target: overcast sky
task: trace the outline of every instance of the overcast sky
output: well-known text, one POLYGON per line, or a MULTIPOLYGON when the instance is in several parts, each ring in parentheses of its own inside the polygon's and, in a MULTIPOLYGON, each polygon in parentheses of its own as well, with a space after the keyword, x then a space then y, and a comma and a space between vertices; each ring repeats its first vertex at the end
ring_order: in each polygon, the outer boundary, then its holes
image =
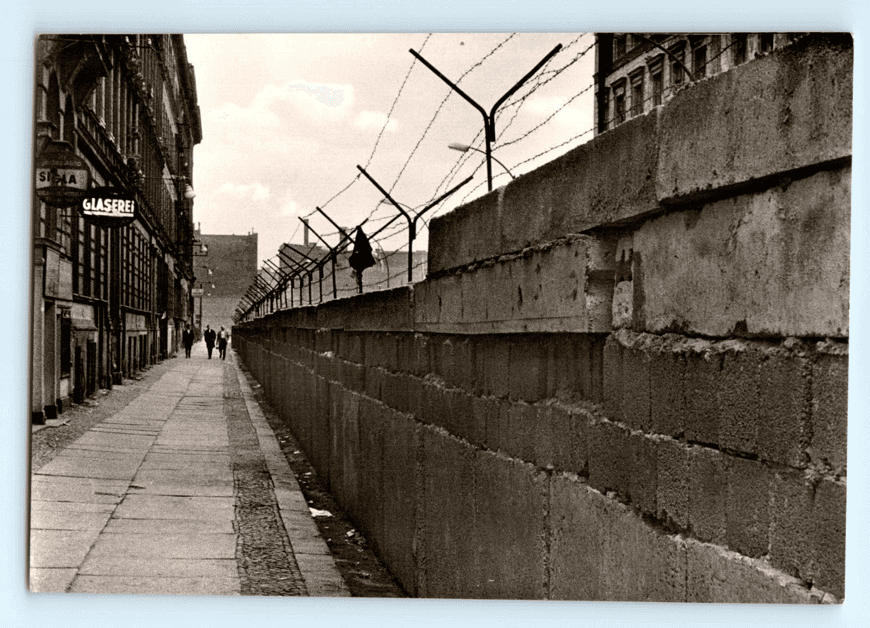
MULTIPOLYGON (((454 92, 447 85, 408 52, 412 48, 454 82, 473 67, 458 85, 487 111, 558 44, 565 47, 500 109, 494 155, 518 176, 591 139, 594 55, 592 34, 420 34, 262 34, 201 34, 185 36, 189 60, 194 65, 204 140, 194 151, 195 220, 206 234, 259 234, 259 259, 274 257, 281 242, 303 240, 299 219, 321 207, 341 226, 353 227, 375 211, 366 229, 369 234, 397 213, 392 206, 377 205, 384 196, 355 169, 359 163, 399 202, 421 208, 474 173, 473 180, 424 216, 438 215, 487 192, 483 154, 448 150, 451 141, 482 146, 482 115, 454 92), (539 129, 516 141, 541 123, 539 129), (557 150, 548 150, 571 139, 557 150)), ((377 237, 384 250, 407 249, 406 221, 402 218, 377 237)), ((315 212, 310 224, 321 235, 335 232, 327 220, 315 212)), ((499 164, 493 163, 495 187, 510 180, 499 164)), ((424 228, 414 245, 415 250, 428 248, 428 233, 424 228)))

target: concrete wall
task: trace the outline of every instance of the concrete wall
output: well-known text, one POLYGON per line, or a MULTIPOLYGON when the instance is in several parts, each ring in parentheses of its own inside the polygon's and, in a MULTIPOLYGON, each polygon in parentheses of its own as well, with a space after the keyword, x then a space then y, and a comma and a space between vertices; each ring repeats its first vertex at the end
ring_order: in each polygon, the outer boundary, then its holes
POLYGON ((844 596, 852 63, 851 38, 818 35, 685 89, 665 106, 595 138, 591 143, 431 223, 429 277, 413 286, 279 312, 236 327, 233 345, 295 433, 319 474, 410 594, 433 597, 740 602, 831 602, 844 596))

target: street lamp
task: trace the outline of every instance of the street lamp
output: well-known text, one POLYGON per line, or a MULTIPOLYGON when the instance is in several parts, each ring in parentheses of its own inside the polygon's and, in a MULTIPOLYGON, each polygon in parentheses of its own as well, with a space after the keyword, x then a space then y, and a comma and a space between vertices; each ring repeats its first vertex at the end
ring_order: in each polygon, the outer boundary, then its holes
POLYGON ((470 150, 478 152, 497 162, 507 173, 513 180, 515 178, 506 166, 491 153, 487 154, 487 153, 469 145, 458 143, 449 143, 448 148, 464 153, 470 150))

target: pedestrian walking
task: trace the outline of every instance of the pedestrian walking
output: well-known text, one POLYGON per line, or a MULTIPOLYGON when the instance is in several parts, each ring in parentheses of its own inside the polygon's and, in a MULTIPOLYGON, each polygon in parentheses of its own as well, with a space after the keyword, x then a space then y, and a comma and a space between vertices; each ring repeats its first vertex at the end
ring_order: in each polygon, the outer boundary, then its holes
POLYGON ((190 328, 190 324, 186 324, 184 329, 182 333, 182 339, 185 350, 186 358, 190 358, 192 345, 194 341, 194 336, 193 332, 190 328))
POLYGON ((225 359, 226 355, 226 351, 228 340, 228 333, 222 325, 217 337, 218 341, 219 354, 221 359, 225 359))
POLYGON ((215 343, 216 338, 216 334, 214 330, 213 331, 208 324, 204 333, 204 341, 205 339, 208 355, 208 359, 212 359, 212 354, 215 343))

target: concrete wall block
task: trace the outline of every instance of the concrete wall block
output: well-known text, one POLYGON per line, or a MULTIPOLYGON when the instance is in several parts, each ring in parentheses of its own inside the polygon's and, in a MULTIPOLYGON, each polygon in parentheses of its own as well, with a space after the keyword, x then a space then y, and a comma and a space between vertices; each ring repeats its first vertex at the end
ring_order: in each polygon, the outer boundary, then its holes
POLYGON ((843 483, 824 478, 815 477, 808 472, 787 469, 778 471, 773 478, 771 510, 771 537, 770 560, 771 564, 808 585, 813 585, 839 598, 844 597, 846 488, 843 483))
POLYGON ((357 364, 365 364, 364 351, 364 336, 360 333, 342 331, 338 333, 338 346, 337 353, 344 359, 357 364))
POLYGON ((702 208, 676 212, 643 223, 634 234, 634 253, 643 261, 635 263, 634 283, 642 282, 642 315, 646 331, 661 333, 672 331, 710 337, 728 337, 736 332, 755 336, 848 338, 851 192, 851 168, 847 166, 839 169, 822 171, 780 186, 706 203, 702 208))
POLYGON ((383 515, 384 521, 383 540, 377 544, 384 560, 390 567, 391 572, 410 594, 415 596, 417 584, 416 529, 418 496, 417 487, 419 469, 417 455, 420 439, 420 430, 409 417, 393 413, 387 413, 384 425, 383 452, 383 515))
POLYGON ((474 397, 462 390, 452 389, 448 393, 450 410, 449 421, 450 431, 458 437, 477 444, 482 442, 485 431, 485 425, 481 425, 476 419, 473 402, 474 397))
POLYGON ((662 534, 649 526, 629 508, 621 504, 613 504, 609 509, 608 534, 605 539, 605 558, 602 566, 604 586, 609 593, 608 598, 617 601, 638 601, 681 602, 686 600, 686 572, 687 562, 684 545, 679 538, 662 534))
POLYGON ((419 594, 424 597, 455 598, 474 596, 477 589, 478 555, 475 533, 475 492, 468 489, 475 485, 475 452, 436 429, 423 426, 422 431, 424 458, 423 462, 424 488, 422 505, 425 524, 424 538, 422 538, 424 561, 422 565, 424 586, 419 594))
POLYGON ((719 419, 720 411, 718 396, 721 383, 720 376, 722 365, 722 355, 696 352, 690 352, 685 355, 685 413, 684 422, 685 436, 688 440, 709 445, 717 445, 719 436, 719 419))
POLYGON ((379 403, 364 398, 360 399, 359 427, 359 471, 357 485, 359 492, 357 507, 358 517, 354 520, 368 539, 379 549, 385 536, 384 507, 385 494, 383 480, 384 449, 386 414, 390 411, 379 403))
POLYGON ((622 124, 616 131, 604 134, 510 183, 504 190, 502 205, 503 218, 502 245, 504 251, 518 250, 528 245, 560 237, 567 233, 579 233, 600 225, 617 222, 652 210, 656 207, 654 177, 658 156, 655 139, 658 120, 658 109, 622 124))
POLYGON ((461 278, 457 275, 448 275, 437 280, 438 288, 438 297, 439 313, 438 322, 441 324, 459 324, 463 322, 463 308, 461 278))
POLYGON ((459 277, 463 309, 462 314, 464 322, 477 322, 489 320, 489 309, 499 301, 493 301, 490 280, 490 276, 494 274, 492 265, 477 267, 473 272, 464 272, 459 277))
POLYGON ((659 158, 655 175, 657 197, 661 202, 700 192, 744 183, 774 174, 851 155, 853 53, 851 36, 847 34, 814 35, 776 53, 732 69, 680 92, 661 111, 658 139, 659 158), (818 94, 818 85, 826 85, 823 98, 818 94))
POLYGON ((510 356, 510 335, 488 335, 480 338, 477 343, 477 356, 481 356, 482 360, 476 360, 476 372, 475 377, 476 381, 483 382, 483 394, 498 397, 506 397, 511 393, 509 372, 510 356))
POLYGON ((690 472, 689 449, 677 441, 669 439, 663 439, 656 443, 655 452, 657 457, 656 464, 657 477, 656 482, 656 509, 655 516, 667 526, 685 530, 689 528, 690 472))
POLYGON ((364 470, 361 465, 360 440, 360 409, 361 395, 350 391, 344 397, 341 419, 341 424, 336 426, 336 432, 340 432, 342 450, 340 454, 342 458, 341 466, 342 470, 341 484, 335 484, 335 492, 345 510, 355 521, 359 519, 361 512, 360 508, 361 498, 359 486, 364 470))
POLYGON ((750 454, 758 454, 757 433, 762 422, 768 420, 761 411, 762 396, 769 393, 761 384, 761 364, 764 358, 756 351, 728 351, 721 356, 721 363, 718 411, 719 415, 718 427, 719 431, 717 443, 725 448, 750 454))
POLYGON ((729 456, 726 461, 726 475, 728 488, 726 526, 726 540, 729 548, 749 557, 760 557, 767 553, 769 548, 771 471, 760 462, 729 456))
POLYGON ((332 329, 322 328, 315 331, 315 351, 320 352, 332 352, 336 349, 335 338, 335 333, 332 329))
POLYGON ((589 453, 589 485, 599 491, 605 494, 609 491, 614 491, 624 496, 628 494, 631 480, 632 460, 632 449, 630 439, 630 433, 616 424, 609 422, 597 422, 590 426, 589 453))
POLYGON ((539 335, 510 337, 509 368, 509 395, 513 399, 535 402, 545 398, 547 389, 547 357, 546 344, 539 335))
POLYGON ((490 397, 471 396, 472 415, 475 426, 473 431, 477 436, 472 442, 476 445, 495 451, 499 449, 501 432, 497 429, 499 423, 500 401, 490 397))
POLYGON ((722 545, 726 544, 726 516, 729 495, 725 464, 725 456, 715 449, 694 446, 687 449, 689 468, 688 521, 690 532, 700 540, 722 545))
POLYGON ((330 416, 332 405, 332 390, 333 386, 328 380, 319 377, 315 379, 316 412, 311 418, 311 455, 310 462, 320 476, 324 478, 330 478, 331 441, 332 441, 330 416))
POLYGON ((685 543, 687 551, 687 601, 698 603, 773 603, 784 604, 819 603, 820 596, 811 594, 799 581, 768 567, 763 561, 750 559, 720 547, 687 539, 685 543))
POLYGON ((384 370, 379 367, 370 366, 372 367, 365 367, 365 394, 370 398, 376 400, 381 400, 382 396, 382 388, 384 384, 384 379, 387 374, 384 370))
POLYGON ((589 335, 590 341, 589 348, 592 392, 591 401, 598 403, 603 403, 605 399, 606 389, 606 384, 604 366, 604 353, 607 337, 603 334, 589 335))
POLYGON ((359 392, 366 392, 366 375, 367 369, 365 366, 345 361, 341 361, 339 366, 340 380, 346 388, 359 392))
POLYGON ((828 591, 839 598, 843 598, 845 594, 846 520, 846 482, 836 482, 825 479, 816 485, 813 507, 813 518, 816 524, 812 541, 813 554, 819 567, 814 581, 815 585, 823 590, 828 591))
POLYGON ((624 349, 621 343, 611 336, 606 339, 603 350, 603 379, 602 383, 605 412, 611 420, 621 420, 623 415, 622 405, 623 397, 623 355, 624 349))
POLYGON ((584 476, 588 474, 587 464, 588 456, 588 417, 585 413, 571 410, 555 403, 538 407, 535 454, 534 458, 536 466, 570 472, 584 476))
POLYGON ((631 434, 629 440, 631 451, 631 465, 628 471, 629 475, 628 496, 633 506, 646 514, 655 516, 657 512, 657 502, 658 456, 657 451, 659 443, 643 434, 635 432, 631 434))
POLYGON ((410 408, 409 399, 409 383, 410 376, 403 374, 396 374, 384 371, 382 375, 381 400, 389 407, 400 412, 409 412, 410 408))
POLYGON ((829 466, 835 473, 845 474, 847 466, 847 449, 848 373, 849 359, 848 355, 822 355, 812 367, 812 437, 808 451, 811 461, 829 466))
POLYGON ((686 571, 687 561, 684 542, 677 538, 663 534, 646 525, 631 509, 593 490, 574 477, 557 474, 551 480, 550 515, 551 534, 550 549, 550 587, 552 599, 647 601, 686 601, 686 571))
POLYGON ((447 214, 433 218, 429 226, 428 272, 433 273, 464 265, 499 254, 501 250, 500 236, 499 201, 500 192, 496 191, 481 197, 447 214))
POLYGON ((617 419, 624 422, 633 429, 649 431, 651 424, 651 360, 647 351, 639 348, 624 347, 622 353, 622 383, 621 416, 617 419))
POLYGON ((810 393, 811 369, 807 360, 783 353, 772 352, 760 365, 759 386, 763 393, 760 397, 759 410, 761 419, 758 423, 757 434, 757 445, 759 456, 763 459, 792 466, 799 466, 802 462, 807 439, 805 424, 809 423, 809 410, 806 401, 810 393))
POLYGON ((509 404, 507 414, 507 430, 501 444, 505 452, 511 456, 530 463, 535 459, 536 441, 536 433, 539 428, 537 407, 521 402, 509 404))
POLYGON ((590 488, 578 478, 561 474, 554 474, 550 481, 550 543, 549 564, 550 598, 557 600, 610 600, 609 593, 603 587, 603 573, 604 551, 608 530, 607 520, 602 520, 601 511, 606 498, 590 488))
POLYGON ((685 396, 685 376, 686 364, 684 355, 665 349, 659 350, 653 349, 649 352, 650 396, 650 428, 652 432, 672 436, 682 435, 684 430, 685 396))
POLYGON ((440 287, 440 281, 436 279, 429 279, 414 285, 413 291, 414 299, 414 329, 416 330, 423 326, 431 326, 440 323, 440 299, 439 295, 440 287))
POLYGON ((474 458, 475 466, 474 500, 475 516, 474 544, 479 557, 472 597, 495 599, 545 599, 546 563, 545 528, 546 524, 548 481, 547 475, 537 470, 533 466, 506 459, 491 452, 481 452, 474 458))
POLYGON ((413 345, 410 350, 411 368, 411 372, 419 377, 423 377, 433 371, 431 362, 432 340, 430 336, 419 333, 413 334, 413 345))
POLYGON ((421 378, 414 376, 406 376, 408 394, 407 399, 408 406, 406 411, 420 421, 424 415, 424 402, 423 391, 424 383, 421 378))

